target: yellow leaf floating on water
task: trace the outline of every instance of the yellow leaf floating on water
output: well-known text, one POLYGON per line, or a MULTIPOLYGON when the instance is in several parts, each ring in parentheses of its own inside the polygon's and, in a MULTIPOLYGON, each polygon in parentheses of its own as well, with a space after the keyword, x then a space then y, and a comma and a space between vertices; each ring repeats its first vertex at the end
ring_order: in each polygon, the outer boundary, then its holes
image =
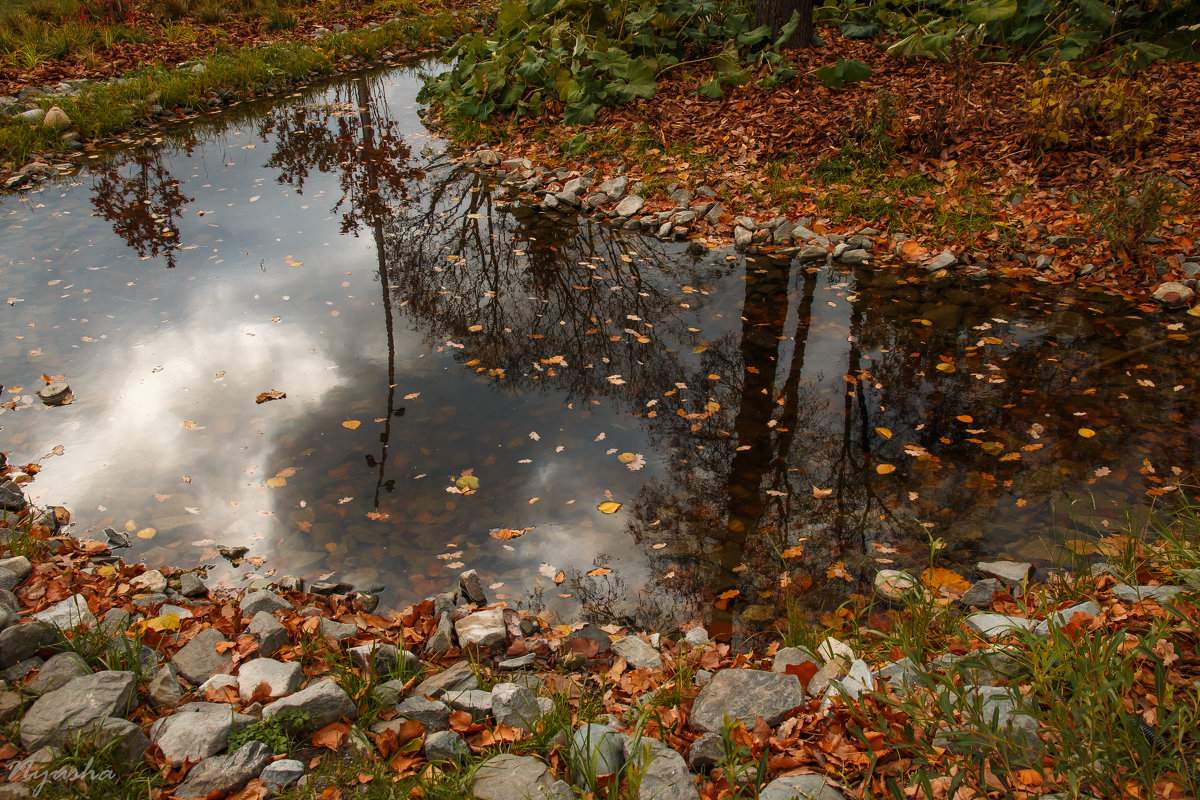
POLYGON ((634 461, 636 457, 634 453, 630 452, 625 452, 618 455, 618 460, 622 463, 630 463, 634 461))
POLYGON ((960 415, 956 417, 957 420, 964 423, 971 423, 975 420, 969 415, 963 414, 965 415, 960 415))
POLYGON ((587 577, 596 577, 606 575, 612 573, 612 569, 605 567, 598 567, 586 573, 587 577))
POLYGON ((194 421, 184 421, 182 424, 185 429, 192 430, 204 430, 205 426, 200 425, 194 421))
POLYGON ((804 552, 804 547, 801 545, 796 545, 786 549, 781 553, 781 557, 785 559, 792 558, 798 558, 802 556, 804 552))
POLYGON ((883 475, 890 474, 896 470, 896 466, 889 464, 880 464, 876 466, 876 473, 883 475))
POLYGON ((483 326, 478 324, 474 325, 468 326, 468 331, 473 332, 479 332, 483 330, 483 326))
POLYGON ((936 365, 936 369, 944 373, 954 373, 956 370, 955 365, 943 362, 936 365))
POLYGON ((612 514, 617 512, 622 506, 622 504, 614 501, 606 501, 597 506, 598 510, 605 514, 612 514))
POLYGON ((1087 438, 1091 438, 1095 436, 1096 432, 1089 428, 1083 427, 1078 430, 1078 434, 1082 437, 1087 438))
POLYGON ((705 352, 708 348, 705 346, 695 346, 692 353, 697 354, 705 352))
POLYGON ((142 539, 152 539, 157 533, 156 529, 152 527, 147 527, 137 531, 136 536, 142 539))
POLYGON ((362 423, 358 420, 346 420, 348 421, 343 421, 342 426, 351 430, 356 430, 360 425, 362 423))
POLYGON ((480 483, 478 478, 470 474, 464 474, 456 479, 455 486, 461 490, 478 490, 480 483))
POLYGON ((883 427, 876 427, 875 432, 886 439, 891 439, 893 435, 891 430, 887 428, 883 427))
POLYGON ((283 477, 277 476, 268 479, 265 483, 266 486, 270 488, 279 488, 287 485, 287 480, 283 477))
POLYGON ((533 527, 527 527, 523 529, 510 529, 508 528, 494 529, 489 532, 492 537, 502 540, 509 540, 517 538, 534 529, 533 527))
POLYGON ((833 489, 821 489, 814 485, 813 484, 812 491, 814 498, 821 499, 829 496, 833 493, 833 489))
POLYGON ((911 320, 916 323, 920 324, 924 326, 932 326, 932 322, 928 319, 919 318, 917 319, 911 320))

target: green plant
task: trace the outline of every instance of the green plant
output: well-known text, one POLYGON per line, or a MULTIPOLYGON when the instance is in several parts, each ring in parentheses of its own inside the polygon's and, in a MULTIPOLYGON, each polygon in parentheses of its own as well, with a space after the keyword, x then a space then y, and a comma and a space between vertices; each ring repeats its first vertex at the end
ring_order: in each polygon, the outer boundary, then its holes
POLYGON ((721 734, 721 757, 716 765, 731 790, 733 798, 756 797, 767 780, 769 749, 765 747, 758 762, 753 761, 751 748, 746 743, 738 741, 736 736, 739 726, 744 737, 745 731, 741 723, 726 716, 723 720, 721 734))
POLYGON ((241 729, 231 729, 228 738, 227 748, 231 753, 247 742, 256 740, 264 743, 276 754, 290 753, 298 745, 297 734, 309 722, 311 714, 296 708, 287 708, 268 719, 253 723, 241 729))
POLYGON ((1156 233, 1178 200, 1178 193, 1173 184, 1160 175, 1152 174, 1133 180, 1120 180, 1093 195, 1088 204, 1093 223, 1108 239, 1113 250, 1122 251, 1134 258, 1140 257, 1148 239, 1156 233))
POLYGON ((730 0, 649 0, 641 5, 610 6, 602 0, 527 0, 502 4, 494 33, 465 35, 446 53, 445 60, 455 62, 450 71, 426 81, 418 100, 440 102, 450 116, 483 120, 498 111, 521 115, 542 113, 547 104, 563 104, 563 120, 569 125, 590 123, 601 106, 654 97, 659 76, 678 65, 710 62, 715 77, 699 89, 704 95, 720 96, 723 86, 747 82, 750 73, 739 54, 770 45, 770 29, 753 27, 752 15, 746 7, 730 0))
POLYGON ((145 762, 123 751, 124 741, 119 736, 101 745, 86 736, 66 736, 58 756, 25 779, 34 796, 59 798, 66 800, 141 800, 155 795, 163 781, 161 774, 145 762))
POLYGON ((282 9, 277 5, 272 4, 267 7, 266 12, 266 20, 265 24, 267 29, 276 31, 289 30, 295 27, 297 20, 295 15, 282 9))
POLYGON ((193 7, 193 12, 197 20, 206 24, 218 24, 224 22, 227 18, 227 11, 219 0, 201 0, 193 7))
POLYGON ((1153 109, 1155 90, 1146 78, 1126 75, 1113 68, 1096 77, 1069 63, 1058 63, 1032 72, 1026 79, 1025 112, 1031 142, 1039 151, 1098 144, 1108 151, 1116 153, 1131 153, 1139 149, 1156 130, 1159 116, 1153 109))
POLYGON ((858 82, 869 78, 873 73, 872 69, 862 61, 855 59, 839 59, 835 65, 818 68, 814 74, 818 81, 826 87, 837 88, 843 87, 848 83, 858 82))

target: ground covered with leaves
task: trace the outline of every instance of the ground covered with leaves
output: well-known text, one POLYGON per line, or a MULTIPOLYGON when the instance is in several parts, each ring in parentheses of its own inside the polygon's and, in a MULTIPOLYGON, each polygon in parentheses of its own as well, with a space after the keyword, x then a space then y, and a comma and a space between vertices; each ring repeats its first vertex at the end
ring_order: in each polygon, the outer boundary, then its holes
POLYGON ((610 172, 619 167, 664 200, 672 187, 714 187, 729 213, 712 231, 727 240, 738 214, 765 221, 780 215, 812 219, 826 231, 849 234, 868 226, 917 238, 928 252, 947 246, 981 264, 1027 271, 1051 281, 1085 280, 1126 288, 1194 277, 1178 269, 1196 254, 1194 219, 1200 200, 1195 164, 1200 162, 1199 64, 1185 61, 1159 61, 1137 72, 1095 63, 997 60, 966 47, 952 48, 945 60, 897 57, 886 52, 887 36, 864 41, 824 26, 821 47, 785 53, 798 75, 780 83, 777 65, 756 66, 740 85, 726 85, 718 98, 705 96, 704 88, 722 76, 709 60, 662 74, 653 97, 600 109, 591 124, 570 126, 560 121, 563 104, 549 99, 541 115, 514 118, 496 114, 481 122, 450 113, 451 130, 466 140, 486 140, 506 151, 544 164, 610 172), (866 64, 870 76, 839 86, 824 86, 817 74, 840 60, 866 64))

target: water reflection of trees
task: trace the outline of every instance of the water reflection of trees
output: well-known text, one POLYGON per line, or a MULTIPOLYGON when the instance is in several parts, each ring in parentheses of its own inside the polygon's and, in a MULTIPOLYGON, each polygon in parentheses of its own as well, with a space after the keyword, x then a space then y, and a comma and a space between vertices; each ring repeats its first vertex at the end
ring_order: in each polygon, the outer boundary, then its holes
MULTIPOLYGON (((366 456, 377 475, 375 503, 390 487, 388 448, 396 415, 394 324, 410 324, 430 346, 450 347, 464 370, 482 371, 497 389, 514 396, 553 391, 572 404, 603 403, 638 420, 662 467, 628 505, 627 533, 656 578, 625 611, 652 623, 654 609, 709 610, 716 595, 736 588, 740 604, 775 604, 782 578, 833 604, 864 585, 876 563, 875 541, 901 550, 896 557, 920 563, 926 523, 962 558, 1057 531, 1050 503, 1091 488, 1115 498, 1143 480, 1141 459, 1195 467, 1194 380, 1185 359, 1168 349, 1149 354, 1155 383, 1186 388, 1166 395, 1136 382, 1148 373, 1130 362, 1085 376, 1089 367, 1161 333, 1114 305, 1097 318, 1095 296, 1041 297, 1029 288, 999 281, 986 288, 943 279, 900 280, 888 272, 834 276, 767 259, 724 260, 724 256, 548 218, 492 189, 486 179, 469 173, 419 169, 392 120, 379 79, 362 77, 332 90, 331 100, 273 109, 258 125, 279 181, 302 193, 314 171, 335 175, 342 193, 332 204, 344 234, 372 236, 388 341, 388 391, 380 451, 366 456), (840 306, 834 325, 818 331, 813 324, 830 297, 840 306), (1083 419, 1104 435, 1088 441, 1075 434, 1083 419), (1112 482, 1092 485, 1098 466, 1113 466, 1112 482), (853 583, 826 573, 844 561, 853 583), (721 293, 739 281, 737 304, 721 293), (804 557, 783 557, 799 545, 804 557)), ((153 158, 106 177, 102 197, 116 220, 132 214, 138 240, 151 241, 156 217, 135 217, 140 209, 188 202, 153 158)), ((596 612, 615 597, 578 577, 596 612)))
POLYGON ((193 200, 182 192, 179 180, 172 176, 163 161, 162 150, 156 147, 139 150, 123 162, 96 168, 91 201, 96 213, 112 224, 115 232, 143 258, 165 257, 167 268, 176 267, 177 250, 181 247, 179 221, 185 206, 193 200))

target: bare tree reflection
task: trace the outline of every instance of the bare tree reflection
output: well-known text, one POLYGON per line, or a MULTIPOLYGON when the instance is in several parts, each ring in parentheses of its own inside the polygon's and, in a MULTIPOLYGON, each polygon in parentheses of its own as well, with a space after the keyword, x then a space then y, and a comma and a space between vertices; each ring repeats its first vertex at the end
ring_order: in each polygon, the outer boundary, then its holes
POLYGON ((114 231, 142 258, 164 257, 168 268, 175 268, 177 251, 181 248, 179 221, 185 206, 193 200, 182 192, 180 181, 171 175, 164 163, 161 148, 140 149, 127 160, 99 168, 95 175, 91 201, 96 213, 113 224, 114 231))

